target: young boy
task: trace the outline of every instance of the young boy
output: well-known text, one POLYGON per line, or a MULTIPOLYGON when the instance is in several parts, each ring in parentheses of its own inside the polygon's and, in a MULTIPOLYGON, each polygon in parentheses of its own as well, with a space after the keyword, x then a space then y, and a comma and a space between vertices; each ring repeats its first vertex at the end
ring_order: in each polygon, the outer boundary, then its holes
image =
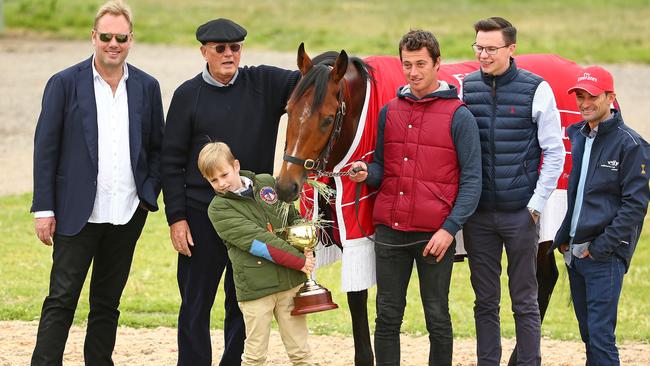
MULTIPOLYGON (((307 342, 308 329, 305 316, 292 316, 293 297, 306 279, 305 274, 313 269, 315 262, 312 252, 306 250, 305 255, 274 234, 274 230, 283 226, 280 205, 274 187, 275 179, 267 174, 256 175, 248 171, 240 171, 240 165, 227 145, 221 142, 212 142, 205 145, 199 153, 198 166, 201 173, 211 184, 217 194, 208 207, 209 218, 228 249, 228 255, 232 263, 237 299, 244 318, 246 334, 242 365, 263 365, 266 360, 272 319, 274 315, 287 353, 293 365, 311 365, 311 352, 307 342)), ((294 207, 290 206, 287 222, 291 223, 300 217, 294 207)))

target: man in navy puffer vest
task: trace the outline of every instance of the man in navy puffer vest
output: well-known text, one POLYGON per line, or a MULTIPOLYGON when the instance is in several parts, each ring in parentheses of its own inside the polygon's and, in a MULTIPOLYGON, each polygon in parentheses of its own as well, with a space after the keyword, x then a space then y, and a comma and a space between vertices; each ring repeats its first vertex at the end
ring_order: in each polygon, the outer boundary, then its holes
POLYGON ((512 56, 516 47, 516 30, 505 18, 493 17, 475 23, 476 42, 472 45, 481 68, 465 78, 463 86, 463 100, 477 120, 480 134, 482 159, 482 191, 478 209, 467 222, 463 232, 471 273, 471 281, 476 297, 474 310, 477 336, 478 365, 498 365, 501 357, 499 307, 500 291, 501 258, 505 245, 508 262, 509 289, 515 321, 517 344, 517 365, 539 365, 541 361, 540 351, 541 323, 537 298, 536 261, 539 232, 538 218, 546 202, 556 185, 563 168, 565 151, 563 146, 559 113, 549 84, 540 77, 525 70, 518 69, 512 56), (543 153, 543 165, 539 167, 543 153))

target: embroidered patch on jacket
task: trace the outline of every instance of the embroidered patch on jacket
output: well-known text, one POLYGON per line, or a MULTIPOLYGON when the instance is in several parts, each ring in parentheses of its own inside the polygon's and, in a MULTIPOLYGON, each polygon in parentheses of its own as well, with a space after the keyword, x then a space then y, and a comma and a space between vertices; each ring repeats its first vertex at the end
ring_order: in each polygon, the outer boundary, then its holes
POLYGON ((267 186, 262 188, 261 189, 259 193, 260 196, 263 201, 270 205, 275 204, 278 200, 277 194, 275 190, 271 187, 267 186))
POLYGON ((615 160, 610 160, 605 163, 606 164, 601 164, 601 167, 610 169, 612 171, 618 171, 619 162, 615 160))

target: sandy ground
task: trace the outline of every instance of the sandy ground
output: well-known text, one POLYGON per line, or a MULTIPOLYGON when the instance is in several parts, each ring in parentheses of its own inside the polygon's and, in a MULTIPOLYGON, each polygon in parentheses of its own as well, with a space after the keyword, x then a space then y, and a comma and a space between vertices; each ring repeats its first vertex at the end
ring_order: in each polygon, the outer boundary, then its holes
MULTIPOLYGON (((116 365, 175 365, 177 358, 176 331, 170 328, 138 329, 119 327, 113 359, 116 365)), ((0 322, 0 366, 27 365, 30 359, 37 328, 36 322, 0 322)), ((353 343, 351 338, 332 336, 310 336, 309 340, 314 356, 314 365, 327 366, 347 366, 353 364, 353 343)), ((585 365, 582 344, 577 342, 567 342, 542 339, 543 365, 585 365)), ((426 365, 428 354, 428 337, 402 337, 401 365, 408 366, 426 365)), ((84 329, 76 326, 71 329, 63 363, 67 366, 82 365, 84 329)), ((641 344, 621 344, 620 349, 622 365, 650 365, 649 346, 641 344)), ((468 339, 455 339, 453 365, 475 365, 475 341, 468 339)), ((273 331, 269 349, 268 365, 290 365, 278 333, 273 331)), ((222 350, 223 331, 217 330, 212 332, 213 350, 216 359, 222 350)), ((509 356, 514 344, 513 340, 502 339, 504 358, 509 356)), ((501 363, 507 365, 507 359, 501 363)))
MULTIPOLYGON (((69 42, 0 37, 0 167, 10 175, 0 180, 0 195, 31 191, 33 135, 45 83, 52 74, 89 56, 92 51, 90 42, 69 42)), ((174 90, 181 82, 194 76, 203 65, 197 47, 187 47, 135 44, 129 57, 130 62, 155 76, 161 83, 165 111, 174 90)), ((177 353, 175 330, 168 328, 144 329, 120 328, 114 358, 116 365, 172 365, 176 363, 177 353)), ((643 106, 650 98, 650 67, 638 65, 608 65, 608 69, 614 74, 619 99, 627 122, 645 136, 650 136, 650 125, 643 123, 643 106)), ((37 323, 23 322, 0 322, 0 366, 28 365, 35 338, 37 323)), ((353 364, 353 346, 351 337, 313 336, 310 340, 317 364, 331 366, 353 364)), ((565 342, 543 339, 542 350, 545 365, 584 365, 583 348, 579 342, 565 342)), ((402 365, 425 365, 428 353, 428 341, 426 337, 402 337, 402 365)), ((295 69, 295 54, 245 50, 242 62, 248 65, 265 63, 295 69)), ((650 344, 622 344, 621 359, 623 365, 650 365, 650 344)), ((82 365, 84 328, 72 327, 64 359, 66 365, 82 365)), ((455 340, 454 365, 470 365, 475 363, 475 340, 455 340)), ((269 364, 278 365, 288 364, 278 333, 273 333, 269 356, 269 364)), ((213 332, 213 348, 216 361, 223 346, 223 333, 218 330, 213 332)), ((515 342, 503 339, 504 357, 509 354, 515 342)))

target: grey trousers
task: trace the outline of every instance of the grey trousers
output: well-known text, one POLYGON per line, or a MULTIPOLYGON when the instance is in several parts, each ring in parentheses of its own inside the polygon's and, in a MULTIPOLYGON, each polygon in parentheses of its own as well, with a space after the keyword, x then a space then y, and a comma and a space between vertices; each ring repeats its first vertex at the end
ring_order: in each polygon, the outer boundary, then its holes
POLYGON ((476 297, 474 309, 477 340, 477 349, 478 365, 499 365, 501 357, 501 348, 500 319, 499 314, 501 293, 500 282, 502 253, 504 246, 506 251, 509 290, 515 322, 517 345, 517 365, 540 365, 541 361, 540 347, 541 329, 540 313, 537 300, 536 259, 539 235, 539 224, 535 224, 527 208, 514 211, 491 211, 483 210, 475 212, 464 226, 463 233, 471 274, 470 278, 476 297))

